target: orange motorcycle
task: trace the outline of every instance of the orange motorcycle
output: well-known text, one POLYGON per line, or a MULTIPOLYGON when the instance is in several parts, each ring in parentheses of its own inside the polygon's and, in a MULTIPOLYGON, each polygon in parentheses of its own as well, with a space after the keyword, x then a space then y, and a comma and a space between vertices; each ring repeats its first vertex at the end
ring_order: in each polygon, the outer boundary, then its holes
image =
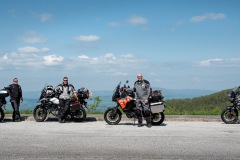
MULTIPOLYGON (((136 113, 137 109, 136 104, 135 94, 132 89, 128 86, 127 87, 125 83, 123 87, 120 87, 121 83, 121 81, 117 86, 113 93, 112 97, 112 101, 116 102, 117 106, 109 108, 105 111, 104 116, 104 120, 110 125, 114 125, 118 124, 121 120, 122 116, 122 113, 125 113, 128 118, 132 118, 137 119, 137 115, 136 113)), ((158 125, 162 124, 165 118, 164 111, 166 107, 166 106, 163 100, 163 97, 160 90, 155 90, 157 91, 152 91, 149 101, 150 102, 151 118, 152 125, 158 125)), ((144 112, 143 113, 143 117, 145 117, 144 112)), ((128 83, 128 81, 125 82, 128 83)))

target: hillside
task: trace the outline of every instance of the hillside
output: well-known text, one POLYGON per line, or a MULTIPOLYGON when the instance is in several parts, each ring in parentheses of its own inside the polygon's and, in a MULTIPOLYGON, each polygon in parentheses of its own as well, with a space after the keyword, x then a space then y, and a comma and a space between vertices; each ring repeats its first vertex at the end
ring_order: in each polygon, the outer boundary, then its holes
POLYGON ((231 104, 228 100, 228 95, 232 89, 228 89, 219 92, 204 96, 197 97, 195 98, 175 99, 170 99, 165 101, 167 106, 166 113, 167 114, 171 114, 190 115, 219 115, 224 107, 231 104))

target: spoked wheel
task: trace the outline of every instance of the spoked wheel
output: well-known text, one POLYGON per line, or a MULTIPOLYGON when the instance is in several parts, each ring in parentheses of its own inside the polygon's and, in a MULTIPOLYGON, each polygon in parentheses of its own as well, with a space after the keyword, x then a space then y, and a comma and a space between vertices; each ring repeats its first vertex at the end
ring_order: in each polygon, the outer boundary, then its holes
POLYGON ((109 109, 105 111, 104 116, 104 120, 110 125, 114 125, 118 124, 121 120, 121 116, 122 116, 120 111, 118 109, 115 114, 113 114, 111 113, 115 111, 113 109, 109 109))
POLYGON ((86 113, 85 109, 81 109, 79 110, 78 110, 75 112, 71 114, 71 118, 76 122, 81 122, 85 120, 86 118, 86 113))
POLYGON ((160 113, 154 113, 152 119, 152 125, 158 125, 162 124, 165 118, 165 116, 163 112, 158 112, 160 113))
POLYGON ((226 123, 227 124, 232 124, 236 123, 236 122, 238 119, 238 111, 236 109, 232 110, 228 108, 227 108, 223 110, 221 114, 221 117, 222 121, 226 123))
POLYGON ((0 122, 3 121, 3 120, 5 116, 4 112, 2 108, 0 108, 0 122))
POLYGON ((36 107, 33 112, 34 119, 38 122, 42 122, 46 119, 47 115, 47 110, 39 105, 37 106, 36 107))

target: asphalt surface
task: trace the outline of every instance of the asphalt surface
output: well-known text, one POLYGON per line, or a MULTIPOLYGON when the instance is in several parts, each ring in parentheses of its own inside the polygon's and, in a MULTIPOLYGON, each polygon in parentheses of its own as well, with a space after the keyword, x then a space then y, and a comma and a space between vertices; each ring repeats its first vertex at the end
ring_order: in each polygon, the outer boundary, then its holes
POLYGON ((51 159, 55 160, 64 159, 84 159, 88 160, 97 159, 155 159, 209 159, 214 160, 219 159, 240 159, 240 143, 239 139, 240 131, 240 124, 227 125, 221 122, 187 121, 165 121, 162 125, 149 128, 145 126, 141 127, 134 126, 132 120, 123 121, 118 125, 109 125, 104 121, 89 120, 88 121, 77 123, 69 121, 63 124, 53 120, 49 120, 45 122, 25 121, 17 122, 13 122, 6 120, 0 123, 0 130, 1 134, 0 143, 0 159, 35 159, 40 160, 51 159))

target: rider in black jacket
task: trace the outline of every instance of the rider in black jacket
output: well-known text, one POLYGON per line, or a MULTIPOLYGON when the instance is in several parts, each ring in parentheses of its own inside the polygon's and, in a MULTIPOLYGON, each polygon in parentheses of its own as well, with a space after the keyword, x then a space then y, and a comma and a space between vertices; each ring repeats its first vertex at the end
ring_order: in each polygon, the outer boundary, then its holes
POLYGON ((10 100, 13 110, 12 121, 20 121, 20 114, 19 110, 20 102, 22 102, 23 101, 22 92, 21 86, 18 83, 18 79, 16 78, 13 79, 13 84, 10 84, 9 87, 4 87, 4 88, 9 90, 10 92, 10 100))

